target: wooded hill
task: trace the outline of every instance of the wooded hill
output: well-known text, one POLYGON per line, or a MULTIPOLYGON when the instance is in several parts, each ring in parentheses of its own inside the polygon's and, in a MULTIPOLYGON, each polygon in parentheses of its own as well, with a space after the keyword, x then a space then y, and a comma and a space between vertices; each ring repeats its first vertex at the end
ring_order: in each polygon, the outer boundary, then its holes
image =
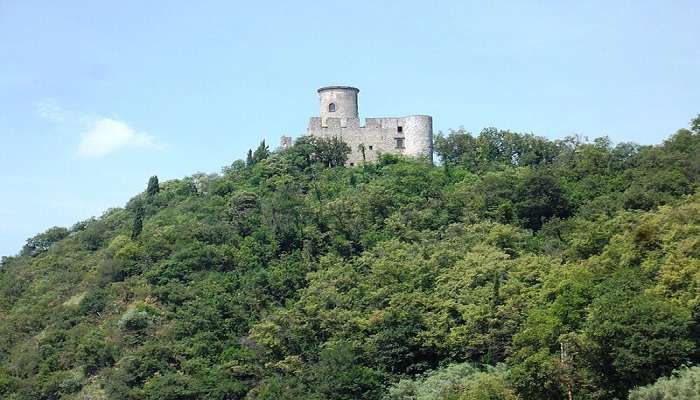
POLYGON ((435 147, 441 166, 386 155, 376 164, 344 168, 347 144, 303 137, 288 150, 270 153, 264 144, 218 174, 199 174, 163 183, 152 177, 147 189, 125 205, 68 228, 52 228, 30 239, 17 256, 3 258, 0 267, 0 398, 12 399, 566 399, 570 391, 576 399, 625 399, 632 388, 651 384, 676 370, 681 375, 635 391, 630 399, 656 399, 672 390, 697 390, 698 369, 681 369, 700 360, 700 117, 659 145, 612 144, 606 137, 587 142, 572 138, 557 140, 489 128, 475 136, 460 130, 436 138, 435 147))

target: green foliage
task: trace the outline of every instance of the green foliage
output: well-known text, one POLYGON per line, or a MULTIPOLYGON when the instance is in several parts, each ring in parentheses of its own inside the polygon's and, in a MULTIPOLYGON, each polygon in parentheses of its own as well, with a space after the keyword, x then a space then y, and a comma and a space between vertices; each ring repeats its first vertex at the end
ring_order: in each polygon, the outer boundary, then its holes
MULTIPOLYGON (((361 168, 344 168, 349 149, 341 140, 304 137, 280 152, 270 152, 265 142, 217 174, 198 173, 184 179, 155 183, 122 207, 67 228, 53 228, 28 240, 20 255, 2 258, 0 273, 0 397, 11 399, 103 398, 108 399, 548 399, 567 398, 609 400, 624 398, 630 390, 700 360, 700 191, 700 133, 696 119, 659 146, 613 145, 607 137, 588 142, 572 137, 557 141, 490 128, 475 137, 461 130, 437 136, 435 147, 444 167, 387 154, 361 168)), ((670 386, 686 392, 696 373, 694 369, 632 393, 653 393, 670 386)))
POLYGON ((149 197, 154 197, 160 190, 159 182, 158 177, 154 175, 150 177, 148 183, 146 191, 146 195, 149 197))
POLYGON ((46 231, 27 240, 26 243, 22 249, 21 254, 24 255, 35 256, 49 249, 50 246, 68 236, 69 232, 68 229, 61 227, 52 227, 46 231))
POLYGON ((103 335, 96 331, 92 331, 81 338, 77 348, 76 361, 83 365, 86 374, 91 375, 103 367, 111 365, 114 361, 114 349, 110 344, 106 343, 103 335))
POLYGON ((138 238, 141 233, 143 229, 143 221, 145 214, 145 209, 140 203, 137 207, 134 217, 131 234, 131 239, 134 240, 138 238))
POLYGON ((93 219, 87 223, 84 229, 80 232, 80 236, 84 249, 92 251, 98 250, 104 244, 107 239, 108 233, 108 228, 103 220, 95 220, 93 219))
POLYGON ((470 364, 454 364, 443 368, 428 372, 413 379, 404 379, 389 388, 384 400, 500 400, 516 400, 520 398, 508 386, 506 379, 506 372, 504 366, 500 366, 482 371, 470 364))
POLYGON ((292 148, 288 150, 287 155, 296 166, 302 168, 307 168, 313 165, 318 164, 330 168, 338 166, 343 166, 347 160, 351 150, 348 144, 336 137, 330 138, 325 138, 308 136, 297 139, 292 148))
POLYGON ((308 387, 320 395, 320 397, 328 399, 349 400, 360 398, 374 398, 381 384, 381 373, 363 365, 359 357, 359 351, 346 343, 340 342, 327 345, 320 351, 319 360, 311 366, 311 370, 306 374, 310 375, 308 387), (334 379, 327 379, 333 374, 334 379))
POLYGON ((350 147, 344 142, 336 137, 328 139, 326 138, 320 138, 315 141, 315 152, 317 160, 322 164, 330 168, 331 167, 340 166, 344 165, 351 151, 350 147))
POLYGON ((79 305, 79 313, 82 315, 99 315, 103 311, 107 304, 107 297, 106 290, 102 288, 97 287, 88 291, 81 301, 79 305))
POLYGON ((546 169, 537 169, 535 170, 526 170, 526 172, 517 185, 514 190, 513 209, 515 216, 522 222, 525 227, 535 230, 540 229, 544 221, 554 217, 565 218, 571 214, 571 209, 561 187, 554 177, 552 176, 552 172, 546 169))
POLYGON ((248 158, 246 163, 249 167, 254 165, 258 163, 267 158, 270 154, 269 149, 264 140, 263 140, 255 151, 249 150, 248 154, 248 158))
POLYGON ((253 159, 253 153, 252 149, 249 149, 246 156, 246 162, 245 160, 246 165, 250 167, 251 166, 254 164, 253 159))
POLYGON ((11 393, 11 392, 15 390, 15 379, 4 370, 0 370, 0 395, 7 395, 11 393))
POLYGON ((129 332, 136 332, 143 331, 153 324, 154 320, 154 316, 151 312, 152 308, 142 305, 138 307, 131 307, 122 315, 117 324, 122 330, 129 332))
POLYGON ((677 369, 672 376, 659 378, 655 383, 632 390, 629 395, 629 400, 695 400, 700 399, 700 367, 677 369))
POLYGON ((589 359, 593 369, 601 373, 603 381, 600 386, 606 387, 622 396, 632 387, 652 382, 660 374, 667 375, 676 367, 690 361, 696 346, 691 337, 690 328, 692 322, 688 310, 669 304, 660 298, 644 294, 631 296, 619 288, 625 284, 614 280, 609 287, 609 292, 598 298, 591 305, 591 309, 584 331, 591 342, 590 351, 584 356, 589 359))

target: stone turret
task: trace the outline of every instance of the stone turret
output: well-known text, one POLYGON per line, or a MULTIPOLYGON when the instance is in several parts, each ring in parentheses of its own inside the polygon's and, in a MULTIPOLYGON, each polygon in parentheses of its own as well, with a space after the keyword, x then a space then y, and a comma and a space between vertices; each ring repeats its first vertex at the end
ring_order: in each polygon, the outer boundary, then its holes
POLYGON ((321 122, 323 126, 327 126, 326 122, 328 118, 337 118, 341 120, 341 125, 345 125, 344 121, 348 119, 355 119, 359 118, 358 113, 358 97, 359 89, 347 86, 326 86, 318 89, 320 100, 320 112, 321 122))

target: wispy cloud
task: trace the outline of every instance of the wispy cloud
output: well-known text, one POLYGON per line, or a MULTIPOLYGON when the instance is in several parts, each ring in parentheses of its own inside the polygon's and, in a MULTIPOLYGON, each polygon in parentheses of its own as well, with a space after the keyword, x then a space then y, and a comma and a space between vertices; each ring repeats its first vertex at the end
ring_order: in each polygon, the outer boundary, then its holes
POLYGON ((57 123, 65 123, 69 117, 69 113, 54 99, 48 98, 42 100, 35 103, 34 107, 36 112, 38 116, 49 121, 57 123))
POLYGON ((69 126, 82 132, 77 152, 79 156, 89 158, 99 158, 126 148, 139 148, 162 149, 164 146, 156 141, 152 135, 137 131, 127 123, 114 118, 99 116, 91 116, 84 113, 73 112, 61 106, 59 102, 54 99, 45 99, 35 104, 35 110, 37 115, 42 118, 58 125, 69 126))
POLYGON ((145 133, 137 132, 124 122, 109 118, 100 118, 94 122, 94 126, 90 130, 83 134, 78 150, 79 155, 86 157, 101 157, 119 150, 126 147, 159 148, 152 136, 145 133))

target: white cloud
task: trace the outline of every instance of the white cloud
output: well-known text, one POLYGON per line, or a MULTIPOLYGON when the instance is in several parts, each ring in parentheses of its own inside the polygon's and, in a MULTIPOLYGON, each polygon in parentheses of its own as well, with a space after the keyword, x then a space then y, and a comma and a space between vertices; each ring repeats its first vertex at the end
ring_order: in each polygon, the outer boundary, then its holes
POLYGON ((83 157, 92 158, 101 157, 127 147, 140 148, 162 149, 164 146, 156 141, 154 137, 146 133, 136 131, 125 122, 113 118, 91 115, 81 112, 72 111, 63 107, 59 102, 52 98, 46 98, 35 103, 34 106, 36 115, 57 125, 68 131, 83 131, 80 143, 78 147, 78 154, 83 157))
POLYGON ((137 132, 124 122, 109 118, 103 118, 96 119, 93 125, 87 132, 83 134, 78 150, 80 156, 92 158, 101 157, 127 147, 156 148, 160 147, 155 142, 153 137, 145 133, 137 132))
POLYGON ((50 121, 56 123, 64 123, 70 118, 69 114, 55 99, 47 98, 35 103, 35 110, 38 116, 42 118, 50 121))

